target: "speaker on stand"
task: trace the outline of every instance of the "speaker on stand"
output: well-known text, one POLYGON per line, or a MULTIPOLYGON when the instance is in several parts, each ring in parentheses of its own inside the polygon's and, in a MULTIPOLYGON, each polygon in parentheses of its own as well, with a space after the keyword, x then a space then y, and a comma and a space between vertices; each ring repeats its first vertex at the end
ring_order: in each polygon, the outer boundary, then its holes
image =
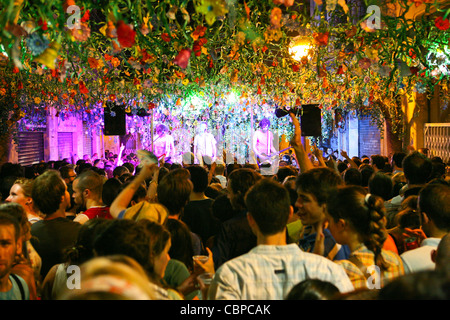
POLYGON ((321 130, 321 110, 318 104, 307 104, 302 106, 302 112, 300 122, 301 126, 302 136, 311 136, 318 137, 322 135, 321 130))

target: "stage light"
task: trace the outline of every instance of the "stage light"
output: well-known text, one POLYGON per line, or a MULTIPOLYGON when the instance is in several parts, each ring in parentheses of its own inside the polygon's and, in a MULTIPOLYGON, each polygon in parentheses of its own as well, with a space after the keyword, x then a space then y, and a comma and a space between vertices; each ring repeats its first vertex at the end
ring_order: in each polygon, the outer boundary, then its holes
POLYGON ((298 37, 293 38, 289 46, 289 53, 293 58, 294 59, 298 61, 299 61, 303 60, 301 59, 308 56, 309 52, 312 48, 311 43, 307 37, 302 36, 298 36, 298 37))

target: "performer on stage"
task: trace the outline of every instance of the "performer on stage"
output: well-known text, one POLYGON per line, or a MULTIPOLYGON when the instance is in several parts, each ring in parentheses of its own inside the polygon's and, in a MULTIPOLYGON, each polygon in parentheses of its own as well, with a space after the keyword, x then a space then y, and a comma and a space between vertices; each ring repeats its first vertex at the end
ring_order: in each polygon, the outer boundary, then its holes
POLYGON ((278 152, 273 144, 273 133, 268 130, 270 126, 270 122, 266 117, 259 122, 260 129, 255 132, 253 136, 253 150, 256 157, 259 163, 264 162, 271 159, 271 154, 278 153, 278 152))
POLYGON ((174 144, 174 140, 172 136, 168 133, 168 129, 166 125, 162 124, 158 124, 155 129, 156 136, 154 139, 154 154, 159 158, 164 155, 165 161, 168 162, 174 157, 176 153, 174 144))
MULTIPOLYGON (((216 157, 216 141, 214 137, 211 133, 207 132, 207 124, 203 121, 199 126, 198 134, 194 138, 194 156, 198 159, 199 163, 203 163, 203 157, 206 156, 211 158, 211 161, 215 161, 216 157)), ((209 162, 205 164, 210 164, 209 162)))

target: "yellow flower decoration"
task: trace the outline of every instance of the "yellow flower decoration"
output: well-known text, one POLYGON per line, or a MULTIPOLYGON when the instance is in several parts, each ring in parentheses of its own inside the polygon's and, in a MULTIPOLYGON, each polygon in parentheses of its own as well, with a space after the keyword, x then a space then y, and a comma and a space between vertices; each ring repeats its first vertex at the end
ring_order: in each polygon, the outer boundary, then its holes
POLYGON ((216 20, 216 18, 225 15, 228 11, 227 7, 226 9, 226 4, 224 0, 200 0, 200 4, 196 7, 197 12, 201 13, 205 15, 206 22, 210 25, 212 25, 216 20))
POLYGON ((39 97, 35 97, 34 100, 34 101, 36 104, 40 104, 41 100, 39 97))

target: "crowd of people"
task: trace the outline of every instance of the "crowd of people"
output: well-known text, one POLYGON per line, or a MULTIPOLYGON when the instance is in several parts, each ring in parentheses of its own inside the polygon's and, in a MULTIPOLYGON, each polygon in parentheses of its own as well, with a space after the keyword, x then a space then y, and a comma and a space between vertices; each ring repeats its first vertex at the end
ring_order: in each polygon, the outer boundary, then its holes
POLYGON ((442 160, 417 151, 395 153, 390 159, 379 155, 351 158, 342 150, 340 159, 332 154, 328 158, 317 148, 310 154, 302 145, 300 126, 295 116, 291 115, 295 131, 291 143, 296 166, 284 162, 273 176, 264 174, 257 165, 222 161, 219 156, 210 163, 198 164, 188 161, 180 163, 139 164, 134 154, 123 157, 106 154, 104 159, 61 160, 25 167, 7 162, 1 166, 0 243, 0 300, 330 300, 449 299, 450 267, 450 177, 442 160), (193 256, 207 256, 202 263, 193 256), (211 282, 203 281, 205 274, 212 277, 211 282))

